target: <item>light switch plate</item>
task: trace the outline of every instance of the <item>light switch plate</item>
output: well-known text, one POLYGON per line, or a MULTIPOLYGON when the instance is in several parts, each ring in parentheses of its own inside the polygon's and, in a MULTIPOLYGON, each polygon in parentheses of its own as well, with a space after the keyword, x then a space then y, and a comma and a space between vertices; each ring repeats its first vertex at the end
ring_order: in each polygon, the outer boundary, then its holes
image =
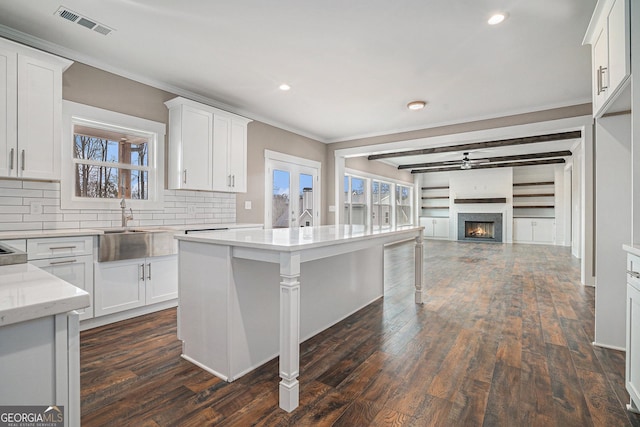
POLYGON ((335 205, 329 205, 329 212, 335 212, 336 210, 335 205))
POLYGON ((245 201, 244 206, 245 210, 251 210, 252 208, 252 202, 250 201, 245 201))
POLYGON ((196 214, 196 205, 192 204, 188 204, 190 205, 187 205, 187 214, 194 215, 196 214))

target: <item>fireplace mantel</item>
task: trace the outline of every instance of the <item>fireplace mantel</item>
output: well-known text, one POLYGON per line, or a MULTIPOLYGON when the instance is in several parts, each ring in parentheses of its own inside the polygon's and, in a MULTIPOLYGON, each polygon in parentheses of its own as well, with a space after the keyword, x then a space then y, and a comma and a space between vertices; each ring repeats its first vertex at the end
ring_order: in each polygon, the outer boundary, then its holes
POLYGON ((457 204, 470 204, 491 203, 506 203, 506 198, 468 198, 464 199, 460 198, 458 199, 454 199, 454 203, 457 204))

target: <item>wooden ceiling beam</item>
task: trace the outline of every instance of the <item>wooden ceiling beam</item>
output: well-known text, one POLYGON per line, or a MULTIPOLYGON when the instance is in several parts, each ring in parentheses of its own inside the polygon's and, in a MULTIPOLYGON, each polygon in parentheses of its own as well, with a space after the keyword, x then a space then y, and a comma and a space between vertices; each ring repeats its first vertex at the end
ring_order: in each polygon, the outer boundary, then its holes
MULTIPOLYGON (((473 166, 470 170, 494 168, 511 167, 532 166, 536 165, 559 164, 565 163, 565 158, 556 158, 554 159, 533 160, 527 161, 505 162, 504 163, 484 164, 473 166)), ((463 170, 458 166, 451 167, 440 167, 425 169, 415 169, 411 170, 411 174, 451 171, 456 171, 463 170)))
MULTIPOLYGON (((547 158, 571 156, 572 152, 569 150, 561 150, 563 151, 558 151, 517 155, 493 157, 485 158, 490 163, 521 160, 541 159, 547 158)), ((426 163, 422 163, 399 165, 397 169, 409 169, 424 168, 442 166, 450 166, 456 164, 462 164, 461 160, 456 161, 447 161, 426 163)), ((472 162, 475 159, 471 159, 472 162)))
POLYGON ((449 146, 437 147, 395 152, 376 154, 368 156, 368 160, 375 160, 398 157, 440 153, 460 151, 460 152, 499 147, 536 143, 558 141, 572 139, 577 139, 581 137, 581 131, 571 131, 558 133, 517 138, 480 142, 449 146))

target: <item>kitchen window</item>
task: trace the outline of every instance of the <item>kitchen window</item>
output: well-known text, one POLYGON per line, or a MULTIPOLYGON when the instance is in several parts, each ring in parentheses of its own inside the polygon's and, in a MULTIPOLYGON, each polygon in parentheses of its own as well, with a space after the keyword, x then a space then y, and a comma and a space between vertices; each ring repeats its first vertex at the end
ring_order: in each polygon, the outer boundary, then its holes
POLYGON ((400 185, 396 185, 396 225, 399 226, 408 225, 412 224, 412 188, 407 186, 400 185))
POLYGON ((345 201, 344 210, 344 223, 354 225, 368 225, 367 216, 368 218, 368 206, 367 199, 368 199, 366 179, 349 175, 345 175, 344 180, 345 201))
POLYGON ((65 101, 63 105, 63 153, 63 170, 61 190, 62 208, 76 208, 117 209, 122 198, 127 199, 127 206, 137 209, 158 209, 161 205, 164 176, 163 151, 165 132, 164 124, 76 103, 65 101))

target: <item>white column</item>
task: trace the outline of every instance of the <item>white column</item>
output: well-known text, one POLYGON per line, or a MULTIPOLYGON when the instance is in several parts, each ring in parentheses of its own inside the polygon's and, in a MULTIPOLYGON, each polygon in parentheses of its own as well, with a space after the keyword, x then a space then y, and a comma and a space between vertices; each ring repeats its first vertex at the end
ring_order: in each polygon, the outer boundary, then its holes
POLYGON ((415 269, 414 278, 416 291, 415 292, 415 304, 421 304, 424 302, 422 293, 423 271, 423 243, 422 230, 421 230, 416 238, 415 253, 415 269))
POLYGON ((293 411, 299 405, 299 383, 297 379, 299 375, 299 341, 300 319, 300 254, 281 253, 280 258, 280 335, 279 368, 281 380, 279 384, 279 406, 287 412, 293 411))

